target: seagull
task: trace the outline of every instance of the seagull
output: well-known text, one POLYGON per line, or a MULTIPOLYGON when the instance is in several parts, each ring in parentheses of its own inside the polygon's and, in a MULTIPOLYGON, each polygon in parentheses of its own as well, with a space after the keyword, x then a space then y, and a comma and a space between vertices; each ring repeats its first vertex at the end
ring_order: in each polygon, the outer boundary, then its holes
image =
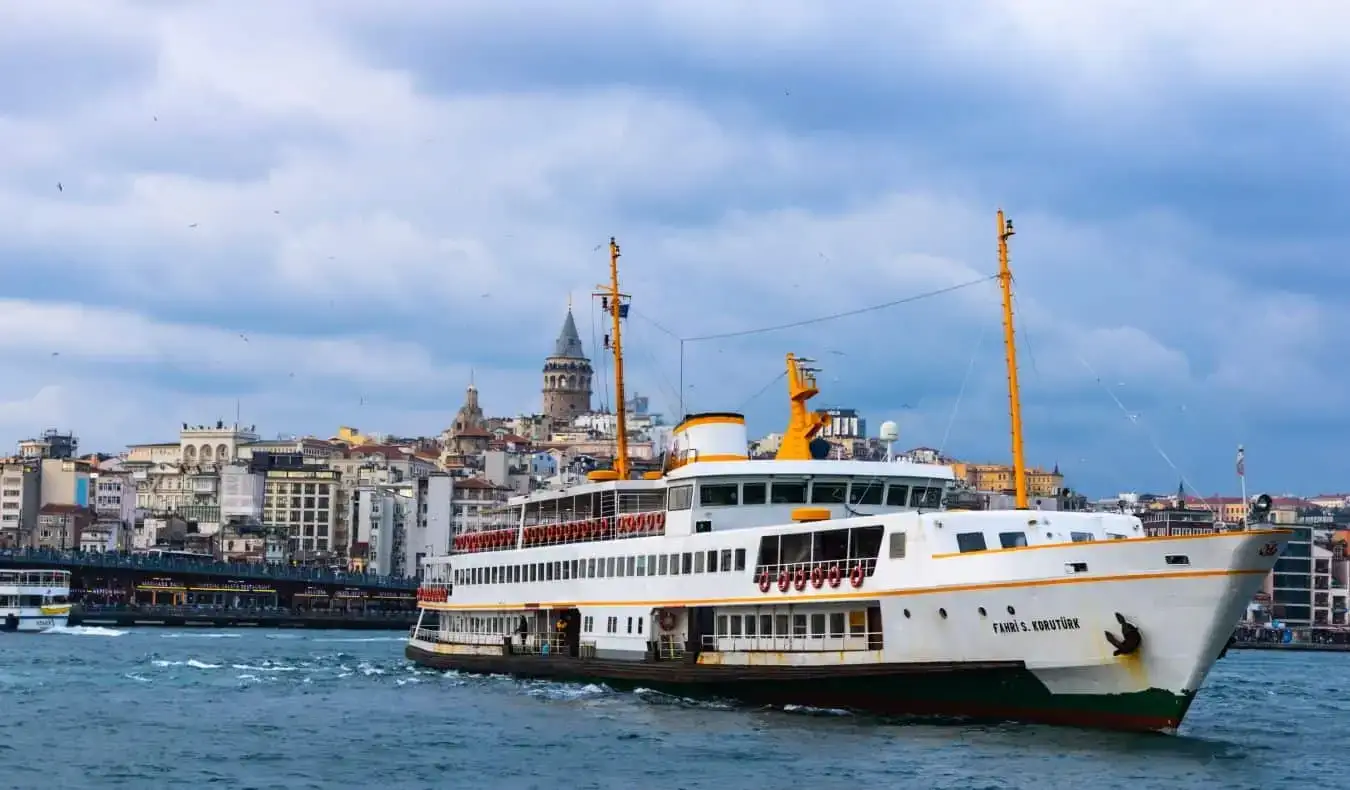
POLYGON ((50 356, 55 357, 59 356, 60 352, 52 352, 50 356))
POLYGON ((57 182, 57 187, 59 192, 63 192, 63 186, 61 182, 57 182))
POLYGON ((189 228, 197 228, 199 224, 195 222, 188 225, 189 228))
POLYGON ((279 210, 275 210, 274 208, 273 212, 275 215, 279 215, 279 210))
POLYGON ((243 340, 248 343, 248 338, 242 333, 241 332, 238 336, 243 340))

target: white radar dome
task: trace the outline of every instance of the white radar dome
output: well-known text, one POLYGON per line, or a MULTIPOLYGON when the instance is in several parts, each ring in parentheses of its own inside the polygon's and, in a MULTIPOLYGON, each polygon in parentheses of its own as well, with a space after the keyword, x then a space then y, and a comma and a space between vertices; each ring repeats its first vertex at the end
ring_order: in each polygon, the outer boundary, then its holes
POLYGON ((891 421, 886 421, 881 424, 880 429, 880 438, 885 441, 896 441, 899 437, 897 422, 891 421))

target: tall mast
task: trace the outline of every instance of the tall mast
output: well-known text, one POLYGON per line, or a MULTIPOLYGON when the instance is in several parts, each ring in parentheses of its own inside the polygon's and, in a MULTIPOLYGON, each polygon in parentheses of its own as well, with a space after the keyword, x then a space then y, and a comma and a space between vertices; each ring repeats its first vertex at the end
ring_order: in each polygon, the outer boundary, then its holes
POLYGON ((618 266, 620 247, 612 236, 609 243, 610 255, 610 281, 608 285, 597 286, 599 296, 603 297, 612 319, 612 335, 610 347, 613 356, 616 397, 616 452, 614 469, 619 479, 629 479, 629 467, 626 419, 626 400, 624 388, 621 330, 621 319, 626 312, 622 303, 624 296, 619 289, 618 266))
POLYGON ((997 213, 999 264, 999 279, 1002 293, 1004 338, 1009 396, 1014 480, 1015 484, 1016 509, 1028 509, 1028 497, 1023 445, 1022 423, 1018 377, 1012 297, 1012 275, 1009 263, 1008 240, 1015 233, 1011 220, 1007 219, 1000 208, 997 213))

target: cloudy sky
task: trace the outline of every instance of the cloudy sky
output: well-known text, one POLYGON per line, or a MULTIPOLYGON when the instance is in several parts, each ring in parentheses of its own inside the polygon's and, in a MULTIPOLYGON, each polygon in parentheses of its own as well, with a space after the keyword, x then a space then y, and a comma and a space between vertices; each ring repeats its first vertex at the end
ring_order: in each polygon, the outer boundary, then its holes
POLYGON ((608 270, 602 243, 616 235, 634 305, 627 336, 630 383, 660 411, 745 409, 756 434, 779 428, 786 415, 781 359, 789 350, 819 359, 824 392, 815 403, 863 409, 873 433, 885 418, 899 421, 903 445, 940 446, 960 458, 1001 460, 1009 456, 998 290, 988 282, 888 309, 789 330, 702 341, 690 339, 824 316, 974 281, 996 270, 995 209, 1013 217, 1028 456, 1091 494, 1174 489, 1180 477, 1206 492, 1235 490, 1234 448, 1245 442, 1252 488, 1306 493, 1350 489, 1338 452, 1347 419, 1347 168, 1350 7, 1340 3, 1055 1, 853 3, 770 1, 311 0, 173 3, 166 0, 14 0, 0 8, 0 448, 50 427, 75 430, 87 450, 174 439, 178 423, 242 417, 265 433, 333 434, 339 424, 400 434, 437 433, 452 419, 472 370, 489 413, 507 415, 539 409, 539 370, 571 298, 588 349, 600 333, 589 293, 608 270))

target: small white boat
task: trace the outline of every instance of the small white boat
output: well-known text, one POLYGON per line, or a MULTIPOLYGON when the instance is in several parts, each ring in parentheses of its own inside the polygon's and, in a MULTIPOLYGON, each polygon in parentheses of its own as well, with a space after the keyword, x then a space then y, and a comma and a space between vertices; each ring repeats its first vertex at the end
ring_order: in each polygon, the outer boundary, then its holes
POLYGON ((71 608, 69 601, 71 575, 69 571, 57 570, 0 570, 0 631, 15 632, 40 632, 67 625, 71 608))

